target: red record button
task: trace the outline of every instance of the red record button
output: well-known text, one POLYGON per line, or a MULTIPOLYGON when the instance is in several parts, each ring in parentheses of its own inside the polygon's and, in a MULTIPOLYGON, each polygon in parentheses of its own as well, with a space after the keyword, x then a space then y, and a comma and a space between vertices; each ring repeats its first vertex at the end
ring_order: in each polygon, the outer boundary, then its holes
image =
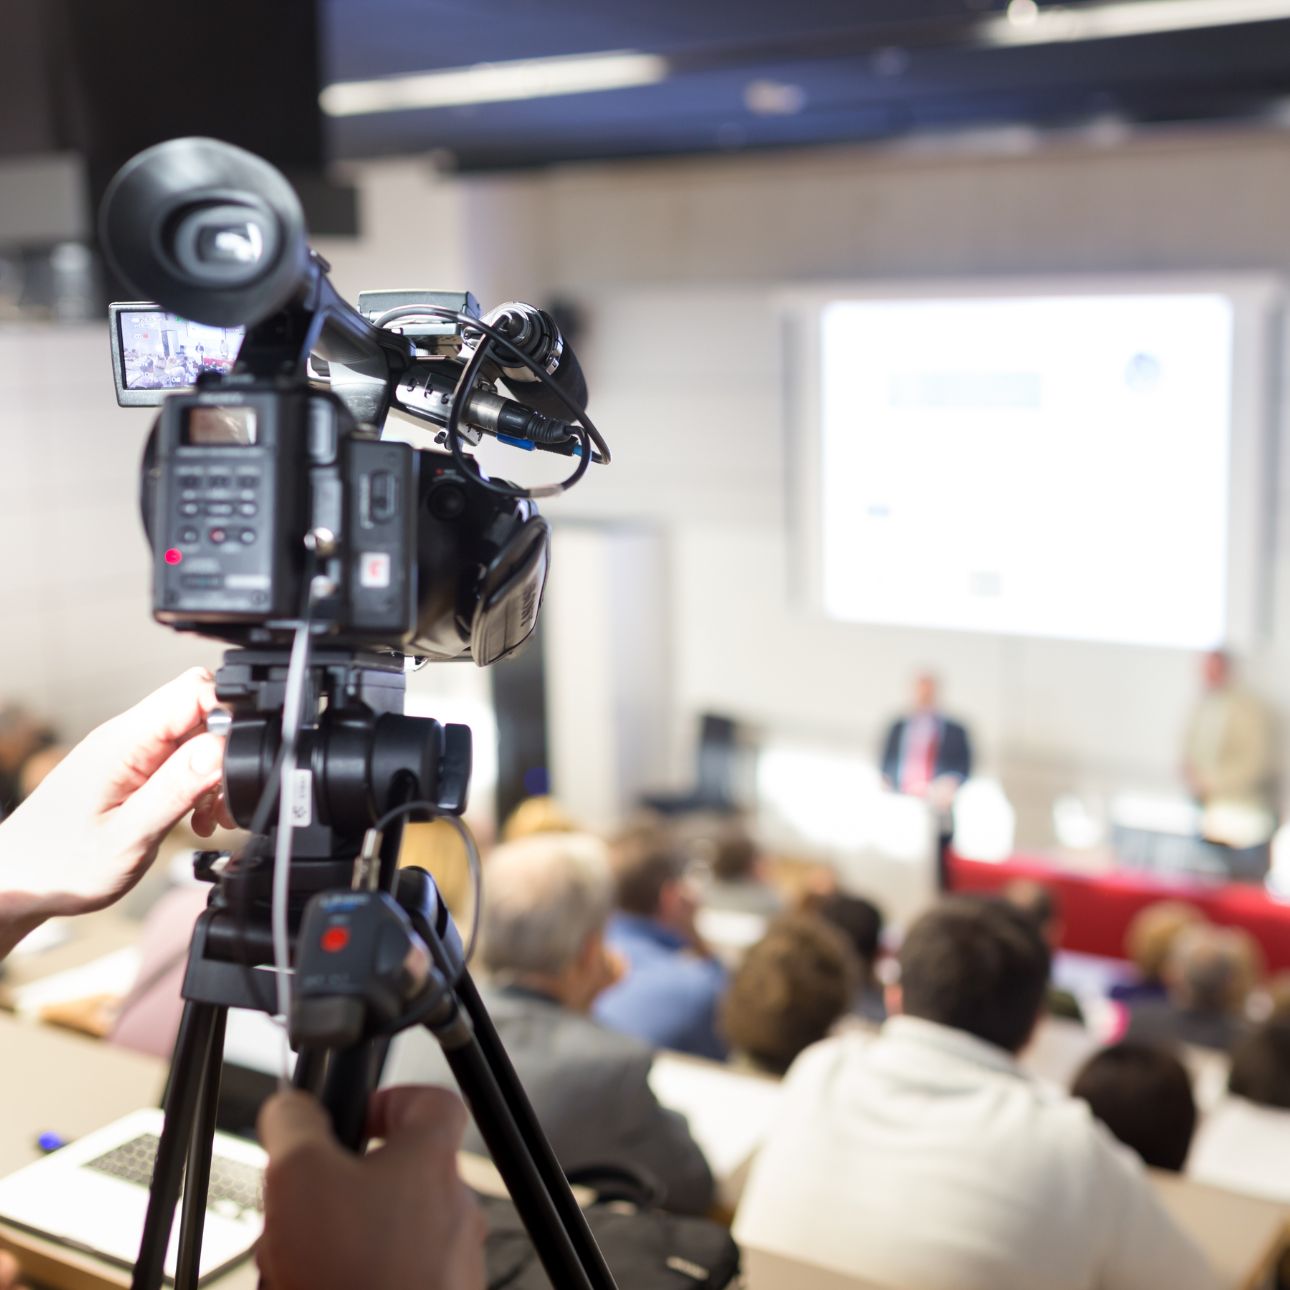
POLYGON ((341 926, 332 926, 323 933, 320 942, 321 948, 327 952, 338 952, 344 949, 349 943, 350 935, 348 928, 341 926))

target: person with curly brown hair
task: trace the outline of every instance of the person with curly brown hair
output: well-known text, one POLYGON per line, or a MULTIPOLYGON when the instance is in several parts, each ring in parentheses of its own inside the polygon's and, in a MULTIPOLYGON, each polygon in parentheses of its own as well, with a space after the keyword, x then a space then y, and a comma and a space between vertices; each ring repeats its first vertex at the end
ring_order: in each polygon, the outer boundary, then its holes
POLYGON ((782 1075, 804 1049, 826 1036, 837 1020, 849 1010, 862 971, 857 956, 840 932, 818 915, 800 914, 783 917, 772 924, 764 937, 751 948, 733 978, 722 1005, 721 1018, 724 1031, 735 1056, 768 1073, 782 1075))

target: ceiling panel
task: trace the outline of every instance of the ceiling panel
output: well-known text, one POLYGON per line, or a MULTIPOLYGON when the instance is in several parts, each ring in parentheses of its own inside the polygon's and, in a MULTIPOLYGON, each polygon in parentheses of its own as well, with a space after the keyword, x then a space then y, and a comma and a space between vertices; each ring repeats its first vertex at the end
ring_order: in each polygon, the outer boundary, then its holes
POLYGON ((902 137, 918 131, 1001 125, 1068 126, 1118 113, 1128 124, 1262 117, 1290 103, 1290 19, 1127 38, 999 48, 981 43, 981 23, 1006 11, 1006 0, 657 0, 631 6, 592 0, 492 0, 471 4, 437 0, 322 0, 325 81, 348 81, 527 58, 628 49, 665 54, 671 73, 658 85, 596 93, 334 119, 328 128, 332 155, 350 157, 434 152, 465 170, 552 164, 559 161, 789 146, 902 137), (768 115, 750 110, 745 93, 755 80, 796 87, 792 112, 768 115))

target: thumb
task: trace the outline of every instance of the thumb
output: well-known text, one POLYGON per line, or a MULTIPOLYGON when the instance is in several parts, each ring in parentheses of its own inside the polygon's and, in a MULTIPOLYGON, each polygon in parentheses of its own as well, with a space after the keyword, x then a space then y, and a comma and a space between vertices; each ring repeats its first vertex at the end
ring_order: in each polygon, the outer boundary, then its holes
POLYGON ((298 1148, 321 1143, 334 1144, 330 1120, 320 1103, 313 1097, 296 1090, 278 1092, 266 1101, 260 1112, 257 1122, 257 1130, 260 1141, 271 1160, 280 1160, 298 1148))
POLYGON ((208 733, 201 733, 181 745, 120 807, 118 817, 121 828, 134 838, 153 840, 162 836, 190 810, 202 796, 221 781, 224 740, 208 733))

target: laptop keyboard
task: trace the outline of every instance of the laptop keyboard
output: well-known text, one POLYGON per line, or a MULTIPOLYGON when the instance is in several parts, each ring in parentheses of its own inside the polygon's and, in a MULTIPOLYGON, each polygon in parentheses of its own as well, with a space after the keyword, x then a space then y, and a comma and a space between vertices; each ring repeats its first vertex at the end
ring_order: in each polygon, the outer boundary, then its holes
MULTIPOLYGON (((241 1213, 248 1211, 262 1211, 262 1170, 255 1166, 233 1161, 215 1154, 212 1158, 207 1207, 220 1213, 234 1207, 241 1213)), ((85 1167, 145 1188, 150 1187, 159 1139, 156 1134, 143 1134, 86 1163, 85 1167)))

